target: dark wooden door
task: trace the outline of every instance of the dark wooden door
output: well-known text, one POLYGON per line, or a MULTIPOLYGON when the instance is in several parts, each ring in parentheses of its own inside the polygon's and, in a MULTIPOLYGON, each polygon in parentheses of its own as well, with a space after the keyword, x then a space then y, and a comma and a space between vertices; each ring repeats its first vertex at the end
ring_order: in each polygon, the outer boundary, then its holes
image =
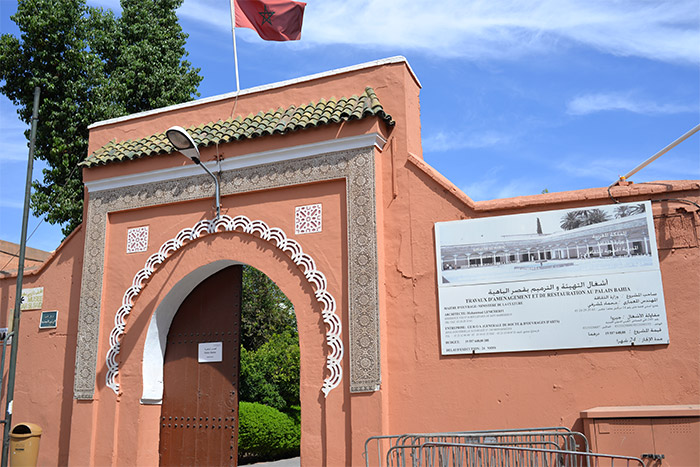
POLYGON ((220 466, 237 465, 238 419, 238 389, 239 369, 241 289, 242 266, 232 266, 212 275, 196 287, 181 305, 173 320, 169 331, 164 363, 164 394, 162 407, 159 450, 161 466, 220 466), (221 343, 221 362, 199 362, 198 355, 202 343, 210 355, 216 355, 217 343, 221 343))

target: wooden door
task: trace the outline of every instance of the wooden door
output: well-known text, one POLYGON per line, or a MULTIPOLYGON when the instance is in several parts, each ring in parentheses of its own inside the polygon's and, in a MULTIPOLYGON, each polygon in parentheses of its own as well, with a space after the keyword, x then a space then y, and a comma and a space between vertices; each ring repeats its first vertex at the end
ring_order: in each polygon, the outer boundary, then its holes
POLYGON ((238 389, 239 369, 241 290, 242 266, 232 266, 212 275, 196 287, 183 302, 173 320, 168 335, 164 364, 164 394, 162 407, 159 450, 161 466, 235 466, 237 462, 238 420, 238 389), (221 344, 221 362, 199 362, 198 355, 203 342, 203 350, 208 350, 208 360, 217 360, 217 347, 221 344))

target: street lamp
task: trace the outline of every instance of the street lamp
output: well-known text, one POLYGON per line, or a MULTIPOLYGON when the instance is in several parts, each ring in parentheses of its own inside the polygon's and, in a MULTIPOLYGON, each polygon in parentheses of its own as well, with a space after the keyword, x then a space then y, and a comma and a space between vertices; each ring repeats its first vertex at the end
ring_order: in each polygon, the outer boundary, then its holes
POLYGON ((203 168, 214 180, 215 184, 216 210, 216 220, 218 220, 220 216, 220 186, 218 178, 203 164, 201 163, 199 151, 195 142, 185 129, 179 126, 173 126, 166 131, 166 136, 174 148, 190 159, 196 164, 203 168))

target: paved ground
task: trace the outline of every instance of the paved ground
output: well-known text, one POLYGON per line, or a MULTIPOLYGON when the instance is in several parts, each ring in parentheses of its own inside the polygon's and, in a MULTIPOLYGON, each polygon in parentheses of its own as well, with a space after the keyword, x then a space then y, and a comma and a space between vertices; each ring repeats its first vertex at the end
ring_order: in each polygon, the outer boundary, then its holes
POLYGON ((264 462, 260 463, 250 464, 249 465, 257 467, 300 467, 300 457, 295 458, 286 459, 270 462, 264 462))

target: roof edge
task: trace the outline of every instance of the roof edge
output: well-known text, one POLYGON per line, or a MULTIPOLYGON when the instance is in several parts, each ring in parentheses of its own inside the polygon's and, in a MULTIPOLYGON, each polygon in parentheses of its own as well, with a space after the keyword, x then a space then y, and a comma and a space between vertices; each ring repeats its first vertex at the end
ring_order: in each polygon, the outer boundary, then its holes
MULTIPOLYGON (((41 274, 48 265, 52 262, 68 243, 83 227, 83 222, 80 222, 68 236, 64 238, 57 248, 53 251, 50 254, 37 268, 29 271, 25 271, 23 275, 24 277, 33 276, 41 274)), ((0 275, 0 279, 17 278, 18 272, 8 274, 4 276, 0 275)))
POLYGON ((406 58, 402 56, 388 57, 390 58, 381 59, 301 77, 241 90, 238 92, 232 92, 191 101, 114 118, 93 123, 88 126, 88 130, 104 126, 168 112, 174 110, 188 108, 233 98, 237 96, 253 94, 315 80, 332 76, 394 63, 404 63, 418 86, 422 88, 421 84, 406 58))

